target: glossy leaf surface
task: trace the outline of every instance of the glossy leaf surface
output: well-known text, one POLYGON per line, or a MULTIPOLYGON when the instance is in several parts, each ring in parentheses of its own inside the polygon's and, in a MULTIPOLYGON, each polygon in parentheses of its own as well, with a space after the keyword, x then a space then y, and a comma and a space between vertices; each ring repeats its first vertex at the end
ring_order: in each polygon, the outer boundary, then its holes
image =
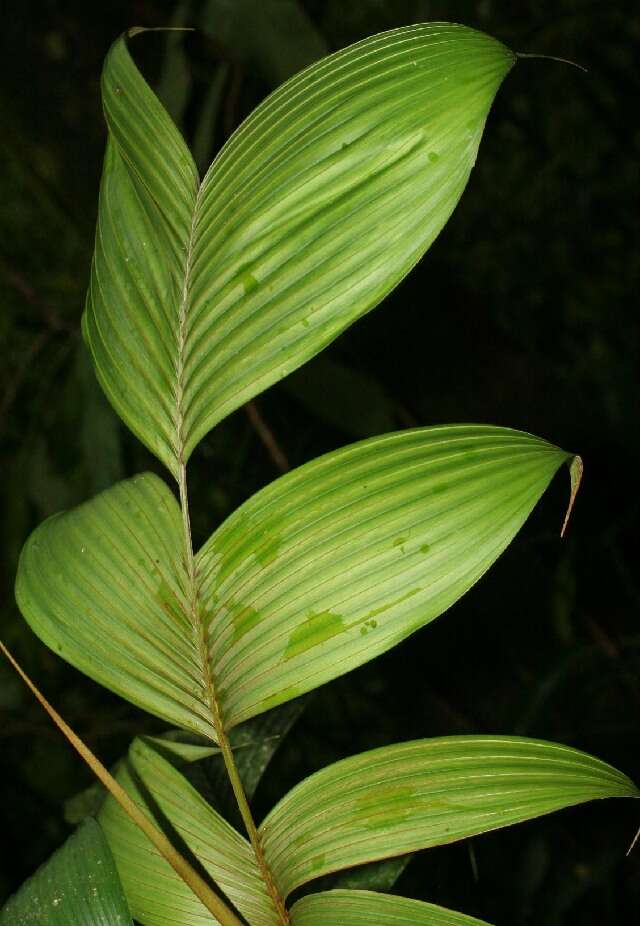
POLYGON ((101 828, 94 820, 90 819, 83 823, 6 904, 0 912, 0 926, 104 926, 131 926, 132 921, 113 857, 101 828))
POLYGON ((517 532, 567 454, 532 435, 500 428, 462 425, 437 427, 396 433, 354 444, 308 463, 264 488, 227 519, 198 555, 199 593, 207 623, 212 670, 226 723, 232 725, 347 672, 383 652, 442 613, 477 581, 517 532))
POLYGON ((103 72, 103 100, 109 135, 101 190, 95 252, 83 326, 100 381, 116 410, 143 442, 176 474, 201 438, 223 417, 313 356, 356 319, 379 303, 424 253, 448 219, 468 180, 493 96, 515 59, 511 52, 495 40, 461 25, 434 24, 405 27, 370 38, 308 67, 270 95, 229 140, 202 181, 182 137, 133 62, 124 37, 114 44, 103 72))
MULTIPOLYGON (((178 845, 184 843, 232 903, 253 926, 278 926, 249 843, 214 810, 204 800, 182 775, 152 747, 138 739, 133 744, 118 774, 118 781, 148 814, 178 838, 178 845)), ((201 926, 215 922, 209 912, 112 798, 107 797, 99 817, 113 853, 133 916, 144 926, 201 926)))
POLYGON ((291 912, 292 926, 374 926, 448 926, 489 926, 484 921, 431 904, 406 898, 365 891, 340 890, 309 895, 295 903, 291 912))
POLYGON ((261 827, 266 856, 282 893, 287 896, 293 889, 323 874, 378 859, 446 843, 536 817, 555 810, 597 798, 639 796, 638 789, 626 776, 604 762, 572 748, 546 742, 513 737, 470 736, 429 739, 388 746, 343 760, 318 772, 292 789, 269 814, 261 827))

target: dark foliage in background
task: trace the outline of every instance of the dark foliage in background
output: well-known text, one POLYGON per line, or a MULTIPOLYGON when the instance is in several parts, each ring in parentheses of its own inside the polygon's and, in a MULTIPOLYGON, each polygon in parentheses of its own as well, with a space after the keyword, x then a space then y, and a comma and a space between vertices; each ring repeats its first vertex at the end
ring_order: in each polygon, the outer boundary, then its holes
MULTIPOLYGON (((639 89, 640 15, 635 4, 561 0, 555 4, 371 0, 349 5, 342 0, 213 0, 178 4, 151 0, 94 5, 49 0, 8 4, 2 35, 0 218, 0 339, 1 601, 2 636, 57 707, 108 765, 124 752, 133 734, 162 730, 160 723, 100 688, 57 659, 32 635, 13 604, 12 583, 21 544, 37 522, 134 472, 159 466, 117 420, 99 390, 78 332, 89 268, 104 140, 98 89, 100 63, 111 41, 126 27, 183 21, 200 27, 197 33, 146 40, 139 59, 204 163, 270 88, 311 59, 376 31, 413 21, 447 19, 482 28, 517 50, 570 57, 589 67, 589 75, 550 61, 521 61, 499 94, 468 190, 448 226, 421 264, 379 309, 348 331, 319 358, 222 423, 199 448, 191 466, 196 540, 204 538, 223 517, 283 468, 362 436, 411 425, 477 420, 529 430, 584 455, 587 476, 566 541, 557 537, 569 486, 558 481, 508 552, 472 592, 442 618, 394 651, 316 693, 256 794, 263 809, 303 775, 345 754, 412 737, 472 731, 527 734, 585 748, 637 778, 640 683, 639 583, 632 553, 638 520, 638 291, 640 287, 637 210, 640 134, 633 110, 639 89)), ((623 857, 638 822, 626 805, 608 801, 421 854, 403 874, 398 890, 505 924, 615 924, 640 910, 639 856, 623 857)), ((0 902, 69 834, 64 802, 91 782, 90 776, 8 668, 0 663, 0 831, 6 856, 0 875, 0 902)))

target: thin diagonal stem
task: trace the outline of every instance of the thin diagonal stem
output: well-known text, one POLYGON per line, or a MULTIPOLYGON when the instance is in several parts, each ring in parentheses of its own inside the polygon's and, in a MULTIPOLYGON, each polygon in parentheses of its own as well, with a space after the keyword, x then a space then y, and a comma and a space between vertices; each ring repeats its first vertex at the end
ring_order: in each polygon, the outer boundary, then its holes
POLYGON ((137 826, 141 829, 163 857, 186 883, 222 926, 244 926, 236 915, 181 855, 167 838, 143 812, 106 768, 62 718, 22 669, 4 644, 0 640, 0 650, 5 656, 70 743, 78 752, 94 773, 137 826))

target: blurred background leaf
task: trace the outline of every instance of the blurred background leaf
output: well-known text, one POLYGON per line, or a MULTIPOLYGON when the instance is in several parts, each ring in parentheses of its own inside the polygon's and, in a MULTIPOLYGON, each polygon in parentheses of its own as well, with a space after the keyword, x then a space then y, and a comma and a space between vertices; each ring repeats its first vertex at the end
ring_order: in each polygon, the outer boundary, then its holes
POLYGON ((209 0, 205 4, 200 22, 201 28, 215 40, 223 44, 237 59, 258 68, 261 74, 272 86, 276 86, 304 67, 327 54, 330 50, 326 40, 305 10, 303 4, 293 0, 209 0))
POLYGON ((94 820, 87 820, 21 888, 0 913, 0 926, 76 926, 81 923, 85 926, 125 926, 132 923, 127 903, 111 852, 101 828, 94 820))

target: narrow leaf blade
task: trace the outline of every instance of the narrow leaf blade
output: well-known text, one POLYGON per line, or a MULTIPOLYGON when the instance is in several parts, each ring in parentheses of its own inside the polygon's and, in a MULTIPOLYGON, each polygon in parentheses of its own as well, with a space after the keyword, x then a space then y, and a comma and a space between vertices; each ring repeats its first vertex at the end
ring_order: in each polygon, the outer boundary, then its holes
POLYGON ((411 899, 366 891, 336 890, 310 895, 301 899, 294 904, 291 911, 292 926, 387 926, 489 926, 484 921, 431 904, 411 899))
POLYGON ((518 531, 559 466, 570 457, 565 452, 529 434, 496 427, 458 425, 401 432, 357 443, 318 459, 277 480, 245 503, 218 529, 197 556, 199 594, 208 631, 213 674, 228 727, 336 677, 382 653, 442 613, 480 578, 518 531))
POLYGON ((532 818, 565 807, 604 797, 637 797, 640 792, 625 775, 600 760, 570 747, 525 738, 476 736, 439 738, 398 744, 354 756, 319 771, 291 790, 270 813, 261 827, 266 857, 284 896, 298 886, 327 873, 363 863, 453 841, 532 818))
POLYGON ((183 341, 190 240, 199 180, 191 154, 167 112, 135 66, 124 37, 115 42, 106 58, 102 78, 102 98, 109 134, 101 186, 96 237, 90 284, 83 319, 83 334, 93 356, 97 377, 118 414, 147 447, 176 475, 182 442, 183 424, 181 416, 182 375, 181 348, 183 341))
POLYGON ((94 820, 86 820, 21 888, 0 911, 0 926, 123 926, 133 924, 113 857, 101 828, 94 820))
MULTIPOLYGON (((249 843, 210 807, 182 775, 148 743, 138 739, 133 744, 118 774, 118 781, 147 815, 172 834, 172 839, 187 847, 231 902, 247 919, 251 926, 278 926, 249 843)), ((110 796, 102 807, 99 818, 114 856, 133 916, 144 926, 197 926, 214 922, 211 915, 110 796)))

